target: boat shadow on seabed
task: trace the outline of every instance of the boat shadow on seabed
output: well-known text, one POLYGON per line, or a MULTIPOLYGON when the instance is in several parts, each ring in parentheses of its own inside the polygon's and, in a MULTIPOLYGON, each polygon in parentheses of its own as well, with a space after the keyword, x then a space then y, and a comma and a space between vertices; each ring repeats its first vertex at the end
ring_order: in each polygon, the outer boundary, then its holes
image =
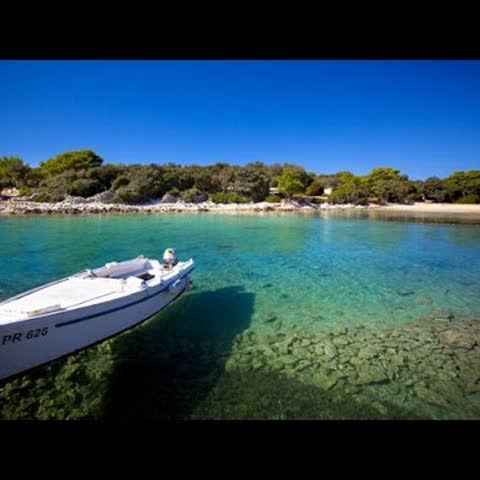
POLYGON ((112 344, 112 352, 117 360, 110 378, 103 404, 103 418, 127 420, 168 419, 190 419, 196 408, 208 395, 222 374, 236 337, 250 327, 255 294, 247 292, 240 285, 198 293, 194 291, 171 306, 153 320, 114 340, 112 344))

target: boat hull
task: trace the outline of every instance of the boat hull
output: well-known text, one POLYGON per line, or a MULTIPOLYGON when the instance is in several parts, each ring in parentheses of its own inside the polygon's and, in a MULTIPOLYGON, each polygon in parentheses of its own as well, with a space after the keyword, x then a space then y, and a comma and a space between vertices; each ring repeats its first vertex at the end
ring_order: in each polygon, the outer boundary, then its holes
POLYGON ((72 311, 0 326, 0 381, 3 382, 19 374, 102 341, 131 328, 146 320, 169 305, 186 291, 190 284, 189 271, 167 287, 160 287, 152 291, 139 292, 126 298, 118 299, 105 306, 96 305, 76 312, 72 311))

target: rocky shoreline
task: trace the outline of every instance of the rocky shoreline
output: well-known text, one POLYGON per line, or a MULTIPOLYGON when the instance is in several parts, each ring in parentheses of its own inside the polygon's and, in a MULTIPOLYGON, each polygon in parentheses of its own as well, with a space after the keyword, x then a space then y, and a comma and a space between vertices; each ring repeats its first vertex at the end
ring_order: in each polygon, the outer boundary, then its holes
POLYGON ((304 213, 348 211, 365 211, 388 212, 393 215, 402 216, 449 217, 476 223, 480 222, 480 205, 432 204, 418 202, 411 205, 401 205, 393 204, 385 205, 371 204, 363 206, 350 204, 336 205, 325 203, 312 203, 307 200, 301 201, 284 201, 277 203, 262 202, 256 203, 245 203, 219 204, 209 201, 202 201, 194 203, 188 203, 181 201, 172 202, 161 200, 147 204, 133 205, 114 203, 103 201, 101 195, 85 199, 80 197, 67 197, 64 201, 55 203, 46 203, 20 199, 5 201, 0 201, 0 216, 51 214, 151 214, 186 213, 230 213, 289 212, 304 213))
POLYGON ((164 203, 160 202, 142 205, 132 205, 96 202, 80 202, 76 200, 68 200, 57 203, 44 203, 29 201, 16 201, 0 202, 0 215, 56 214, 107 214, 111 213, 122 214, 131 214, 135 213, 144 214, 179 213, 197 213, 208 212, 227 213, 250 212, 315 212, 321 210, 371 209, 380 207, 378 205, 360 206, 349 205, 311 204, 304 204, 297 202, 267 203, 269 202, 237 204, 218 204, 208 201, 197 203, 186 203, 182 202, 170 203, 164 203))

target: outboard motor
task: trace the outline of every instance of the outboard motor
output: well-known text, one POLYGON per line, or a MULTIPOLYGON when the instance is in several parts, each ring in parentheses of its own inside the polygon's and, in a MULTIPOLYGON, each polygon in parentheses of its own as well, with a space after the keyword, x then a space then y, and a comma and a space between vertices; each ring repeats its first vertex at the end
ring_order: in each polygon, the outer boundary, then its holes
POLYGON ((176 250, 173 248, 168 248, 164 251, 163 260, 163 266, 169 269, 170 269, 178 263, 177 255, 176 254, 176 250))

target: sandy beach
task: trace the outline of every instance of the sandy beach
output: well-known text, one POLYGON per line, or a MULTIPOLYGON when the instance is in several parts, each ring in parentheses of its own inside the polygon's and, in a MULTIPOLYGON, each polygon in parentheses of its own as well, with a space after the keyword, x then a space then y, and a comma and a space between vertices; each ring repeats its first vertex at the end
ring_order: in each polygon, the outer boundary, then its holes
POLYGON ((467 214, 480 215, 480 204, 464 204, 466 205, 459 204, 437 203, 429 203, 417 202, 412 205, 403 205, 399 204, 379 207, 379 210, 400 211, 404 212, 431 213, 454 214, 458 213, 467 214))

